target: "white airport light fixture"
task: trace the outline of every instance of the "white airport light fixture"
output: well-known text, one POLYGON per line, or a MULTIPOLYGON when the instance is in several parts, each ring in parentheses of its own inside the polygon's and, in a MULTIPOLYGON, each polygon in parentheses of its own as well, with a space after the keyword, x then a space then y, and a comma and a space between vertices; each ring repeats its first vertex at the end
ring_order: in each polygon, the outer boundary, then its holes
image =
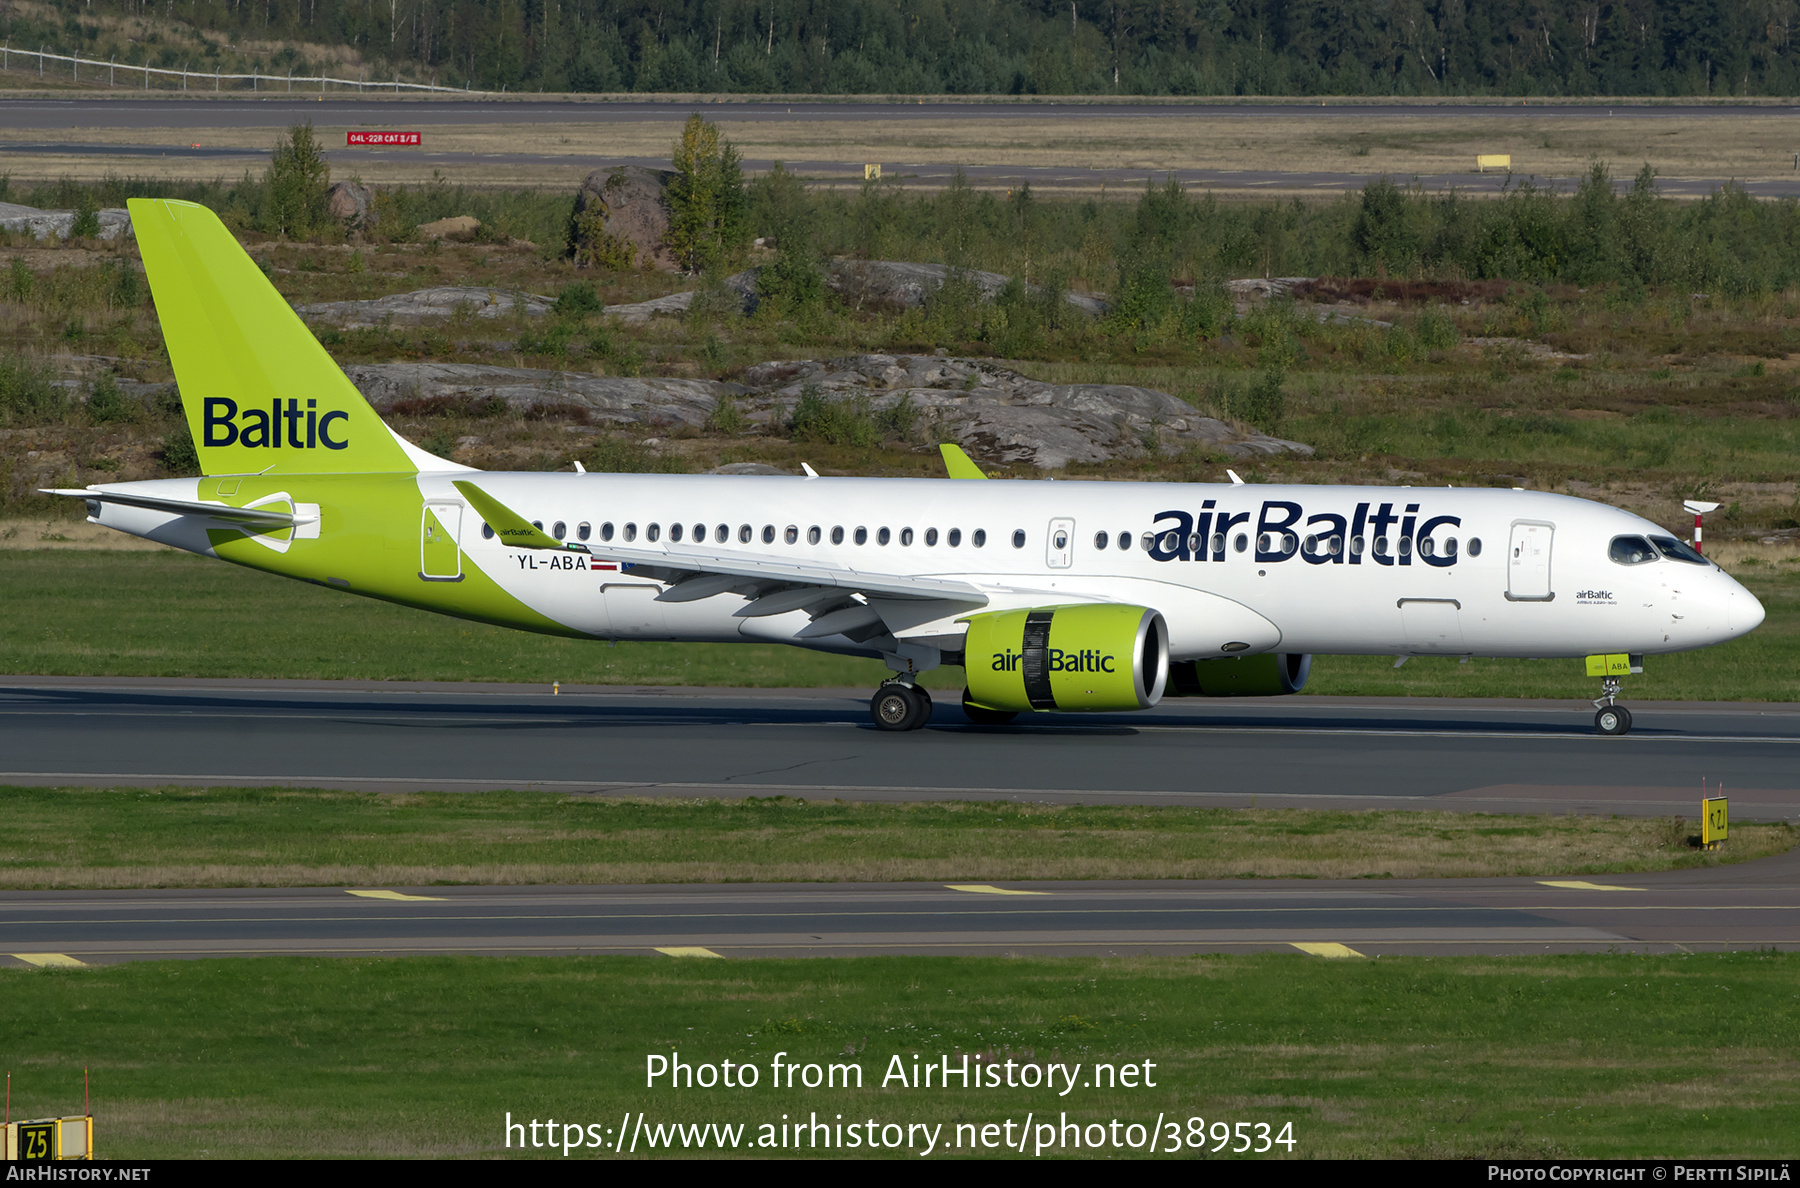
POLYGON ((1702 518, 1704 514, 1715 510, 1722 506, 1718 503, 1694 500, 1688 500, 1683 503, 1684 510, 1694 515, 1695 519, 1695 526, 1693 542, 1696 552, 1703 552, 1702 541, 1702 518))

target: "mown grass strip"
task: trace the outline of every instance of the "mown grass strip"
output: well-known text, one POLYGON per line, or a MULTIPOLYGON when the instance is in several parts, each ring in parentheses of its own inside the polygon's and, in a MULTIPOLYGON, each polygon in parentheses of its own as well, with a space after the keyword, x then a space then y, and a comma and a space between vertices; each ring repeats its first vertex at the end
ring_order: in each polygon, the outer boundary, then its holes
MULTIPOLYGON (((568 640, 467 623, 174 552, 85 551, 7 551, 0 571, 0 672, 22 675, 93 675, 292 679, 427 680, 748 687, 874 687, 887 673, 880 663, 771 644, 618 643, 568 640)), ((1800 700, 1800 574, 1784 566, 1747 569, 1741 577, 1766 605, 1769 619, 1751 636, 1717 648, 1650 659, 1646 673, 1626 683, 1631 700, 1800 700)), ((1389 657, 1320 657, 1308 694, 1499 697, 1593 697, 1596 689, 1578 661, 1510 661, 1416 658, 1397 671, 1389 657)), ((924 683, 935 689, 961 689, 962 669, 944 668, 925 674, 924 683)))
POLYGON ((615 884, 752 881, 928 881, 966 885, 1019 880, 1187 878, 1352 878, 1588 875, 1708 866, 1785 852, 1797 839, 1788 823, 1735 825, 1726 851, 1697 850, 1697 824, 1676 819, 1123 806, 1055 806, 994 803, 867 804, 782 798, 729 801, 640 800, 519 792, 386 795, 338 791, 252 789, 0 788, 8 822, 0 848, 0 888, 340 885, 353 888, 416 887, 438 884, 615 884))
MULTIPOLYGON (((744 1123, 751 1142, 782 1117, 891 1123, 1023 1122, 1026 1113, 1088 1125, 1169 1119, 1292 1124, 1295 1157, 1792 1157, 1800 1131, 1799 954, 1324 960, 1296 953, 1225 957, 1104 959, 894 958, 716 961, 649 958, 248 959, 141 963, 76 970, 0 970, 16 1111, 31 1118, 80 1108, 83 1067, 90 1067, 101 1157, 467 1157, 504 1155, 504 1117, 617 1127, 628 1110, 652 1122, 744 1123), (905 1069, 967 1051, 1031 1064, 1082 1064, 1074 1090, 881 1087, 896 1057, 905 1069), (685 1063, 751 1062, 760 1072, 755 1089, 647 1089, 647 1054, 677 1052, 685 1063), (863 1089, 775 1087, 769 1068, 778 1051, 786 1062, 861 1065, 863 1089), (1155 1088, 1096 1088, 1086 1082, 1094 1063, 1149 1063, 1155 1088)), ((773 1154, 861 1155, 868 1150, 790 1148, 773 1154)), ((935 1157, 1005 1152, 938 1149, 935 1157)), ((1068 1155, 1143 1155, 1128 1148, 1068 1155)), ((560 1146, 522 1153, 563 1159, 560 1146)))

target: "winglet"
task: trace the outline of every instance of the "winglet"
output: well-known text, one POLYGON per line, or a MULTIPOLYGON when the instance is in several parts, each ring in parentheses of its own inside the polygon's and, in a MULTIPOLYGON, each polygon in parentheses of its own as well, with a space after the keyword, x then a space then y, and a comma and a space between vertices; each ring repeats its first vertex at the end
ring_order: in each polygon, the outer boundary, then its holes
POLYGON ((966 453, 961 447, 950 443, 941 443, 939 447, 947 469, 948 475, 951 479, 984 479, 988 477, 966 453))
POLYGON ((563 549, 567 546, 495 499, 473 483, 465 480, 453 480, 453 484, 467 499, 476 512, 504 543, 512 546, 537 549, 563 549))

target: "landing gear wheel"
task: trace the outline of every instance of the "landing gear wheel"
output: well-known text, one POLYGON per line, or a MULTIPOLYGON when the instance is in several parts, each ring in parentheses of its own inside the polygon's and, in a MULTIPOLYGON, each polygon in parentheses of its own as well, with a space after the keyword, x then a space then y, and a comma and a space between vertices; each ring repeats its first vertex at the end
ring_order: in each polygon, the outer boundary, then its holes
POLYGON ((969 698, 966 688, 963 697, 962 708, 972 724, 984 726, 995 726, 1009 724, 1018 716, 1017 711, 999 711, 973 704, 969 698))
POLYGON ((1628 709, 1622 706, 1613 705, 1600 708, 1595 716, 1595 729, 1599 734, 1611 736, 1621 736, 1627 734, 1632 727, 1632 717, 1628 709))
POLYGON ((929 719, 932 706, 928 695, 912 686, 894 682, 882 686, 875 694, 870 705, 871 720, 880 730, 897 732, 921 728, 929 719))

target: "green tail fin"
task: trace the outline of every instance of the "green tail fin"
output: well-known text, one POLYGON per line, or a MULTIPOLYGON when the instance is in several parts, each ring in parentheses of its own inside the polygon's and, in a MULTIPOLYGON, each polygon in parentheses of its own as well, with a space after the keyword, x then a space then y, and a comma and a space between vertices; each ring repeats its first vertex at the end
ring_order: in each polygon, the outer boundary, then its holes
POLYGON ((180 201, 134 199, 127 204, 203 473, 416 473, 421 468, 406 446, 393 434, 217 217, 203 206, 180 201))

